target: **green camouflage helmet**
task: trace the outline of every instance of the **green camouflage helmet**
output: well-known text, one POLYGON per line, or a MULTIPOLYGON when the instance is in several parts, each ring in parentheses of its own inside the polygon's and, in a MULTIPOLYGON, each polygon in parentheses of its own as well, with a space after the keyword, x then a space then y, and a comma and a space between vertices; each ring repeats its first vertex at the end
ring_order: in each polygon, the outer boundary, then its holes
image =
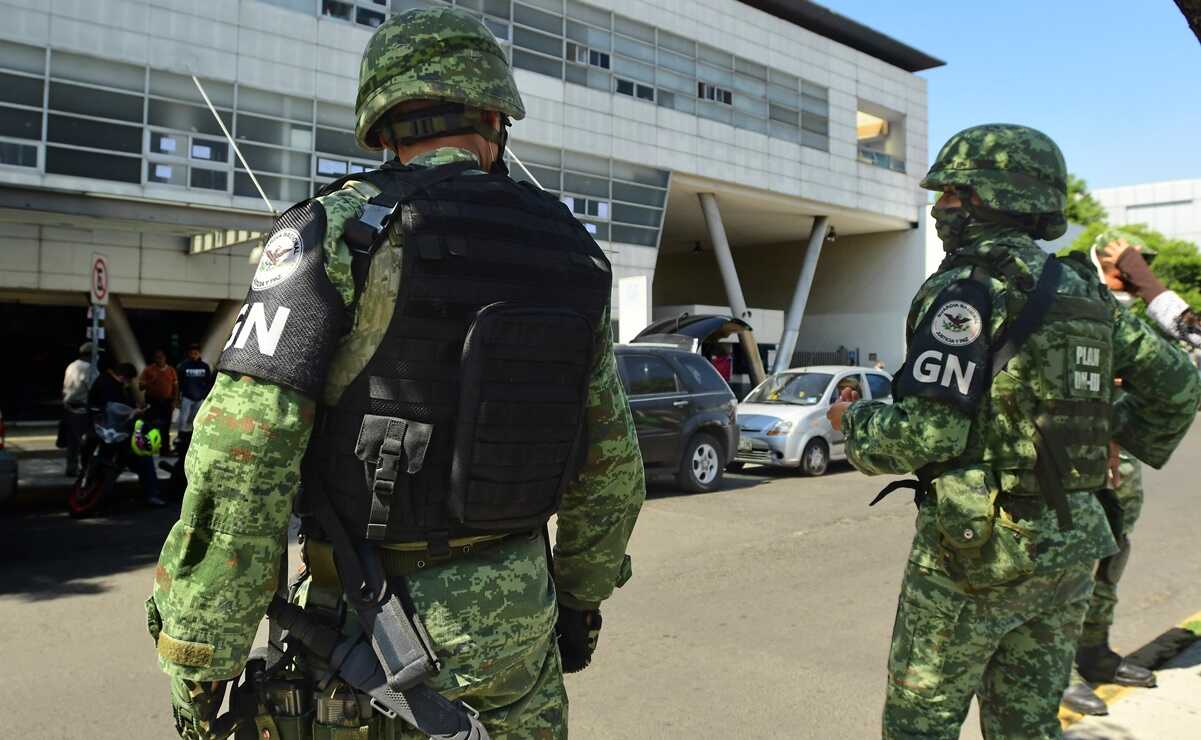
POLYGON ((380 25, 367 44, 361 63, 359 89, 356 104, 356 139, 361 146, 375 151, 382 148, 375 128, 382 115, 398 104, 411 100, 437 100, 461 104, 475 109, 500 112, 516 120, 524 117, 525 109, 504 52, 493 35, 481 21, 463 11, 450 8, 413 9, 393 16, 380 25))
POLYGON ((1018 214, 1045 214, 1062 213, 1066 207, 1067 171, 1062 152, 1051 138, 1032 128, 1009 124, 986 124, 966 129, 952 136, 943 147, 920 186, 928 190, 942 191, 948 187, 969 187, 977 194, 986 207, 1003 212, 1018 214))

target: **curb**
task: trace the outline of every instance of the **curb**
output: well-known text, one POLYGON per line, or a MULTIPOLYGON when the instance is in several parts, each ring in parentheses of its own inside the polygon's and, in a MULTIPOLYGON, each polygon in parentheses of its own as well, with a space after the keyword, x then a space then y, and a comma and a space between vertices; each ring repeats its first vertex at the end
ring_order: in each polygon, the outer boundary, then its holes
MULTIPOLYGON (((1201 610, 1158 636, 1142 647, 1126 656, 1130 662, 1150 670, 1155 670, 1161 667, 1201 639, 1201 610)), ((1126 695, 1140 688, 1107 683, 1094 685, 1095 692, 1109 707, 1126 695)), ((1061 727, 1065 729, 1086 717, 1061 705, 1059 715, 1061 727)))

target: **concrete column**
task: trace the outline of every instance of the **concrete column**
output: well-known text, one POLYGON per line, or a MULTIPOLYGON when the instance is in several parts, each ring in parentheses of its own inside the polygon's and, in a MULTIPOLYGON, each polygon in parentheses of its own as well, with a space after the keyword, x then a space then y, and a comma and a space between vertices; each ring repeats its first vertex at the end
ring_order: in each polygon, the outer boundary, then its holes
MULTIPOLYGON (((734 317, 753 324, 742 291, 722 221, 716 197, 714 193, 699 193, 698 196, 714 250, 730 307, 734 317)), ((753 383, 757 385, 765 379, 766 375, 754 336, 752 331, 741 331, 740 342, 751 370, 753 383)))
POLYGON ((203 361, 214 367, 226 342, 229 337, 242 305, 241 301, 229 300, 222 300, 218 305, 212 316, 211 320, 201 344, 201 352, 203 361))
MULTIPOLYGON (((139 376, 146 366, 145 356, 133 331, 122 303, 118 295, 110 295, 104 322, 106 335, 105 344, 110 354, 110 365, 120 362, 129 362, 135 367, 139 376)), ((135 381, 132 386, 134 396, 138 403, 145 402, 144 393, 135 381)))
POLYGON ((105 343, 114 362, 128 362, 134 365, 139 374, 146 367, 145 356, 132 329, 119 295, 110 295, 104 323, 106 334, 105 343))
POLYGON ((796 287, 788 310, 785 316, 784 329, 778 345, 772 372, 781 372, 789 367, 798 341, 799 327, 803 318, 821 250, 829 230, 828 216, 817 216, 814 220, 796 287))

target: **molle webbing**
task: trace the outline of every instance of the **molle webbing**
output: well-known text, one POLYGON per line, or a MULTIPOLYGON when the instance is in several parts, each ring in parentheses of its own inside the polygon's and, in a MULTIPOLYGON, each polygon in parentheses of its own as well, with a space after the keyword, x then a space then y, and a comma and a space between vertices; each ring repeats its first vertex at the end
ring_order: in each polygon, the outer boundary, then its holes
MULTIPOLYGON (((1018 476, 1019 488, 1014 494, 1039 493, 1056 514, 1061 528, 1070 528, 1071 519, 1066 492, 1092 490, 1104 485, 1104 453, 1110 437, 1108 379, 1089 397, 1081 397, 1073 388, 1071 351, 1082 346, 1098 348, 1096 370, 1109 366, 1103 348, 1108 333, 1097 326, 1111 321, 1109 307, 1096 296, 1058 293, 1066 267, 1077 273, 1081 272, 1073 261, 1049 258, 1035 283, 1026 267, 1014 259, 1013 253, 999 246, 984 255, 955 255, 948 260, 948 267, 972 265, 974 279, 980 281, 980 269, 1004 281, 1010 292, 1010 310, 1018 309, 999 334, 993 353, 993 378, 1008 368, 1023 395, 1029 395, 1034 404, 1029 422, 1035 427, 1035 459, 1028 470, 1007 470, 1018 476), (1011 364, 1013 358, 1021 358, 1021 363, 1011 364)), ((956 467, 960 461, 950 461, 946 466, 956 467)))
MULTIPOLYGON (((430 541, 435 549, 453 537, 536 529, 556 507, 565 481, 577 470, 587 382, 596 332, 610 297, 611 273, 606 257, 579 223, 555 197, 502 176, 472 173, 429 185, 402 202, 390 224, 403 251, 401 283, 391 320, 378 349, 335 407, 322 410, 326 420, 317 445, 328 452, 321 479, 351 533, 384 542, 430 541)), ((389 165, 363 176, 385 194, 403 190, 405 181, 424 171, 389 165)))

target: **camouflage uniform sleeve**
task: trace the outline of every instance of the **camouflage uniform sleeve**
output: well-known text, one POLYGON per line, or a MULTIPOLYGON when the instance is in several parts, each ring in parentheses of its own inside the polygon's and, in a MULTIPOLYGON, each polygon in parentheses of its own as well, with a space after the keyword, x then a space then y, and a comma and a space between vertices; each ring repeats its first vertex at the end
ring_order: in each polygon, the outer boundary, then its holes
POLYGON ((1156 468, 1162 467, 1187 432, 1201 399, 1201 381, 1196 370, 1185 353, 1162 337, 1152 328, 1115 302, 1116 318, 1114 333, 1114 372, 1122 381, 1123 395, 1114 405, 1114 435, 1119 444, 1140 460, 1156 468))
MULTIPOLYGON (((312 429, 316 403, 297 391, 260 379, 217 371, 213 388, 198 412, 186 464, 189 485, 179 519, 170 532, 160 555, 152 598, 147 603, 149 629, 157 642, 160 665, 171 676, 196 682, 231 678, 240 673, 276 585, 295 493, 300 483, 300 466, 312 429)), ((327 229, 323 241, 325 271, 345 304, 354 297, 349 253, 341 237, 345 220, 357 214, 364 196, 346 189, 319 199, 327 214, 327 229)))
POLYGON ((952 459, 960 454, 966 446, 972 417, 946 403, 920 397, 910 397, 891 405, 877 401, 860 401, 851 405, 842 420, 848 458, 857 469, 869 475, 910 473, 928 464, 952 459))
POLYGON ((591 609, 610 596, 614 588, 629 577, 625 550, 645 496, 644 469, 628 403, 617 372, 607 312, 597 338, 602 348, 592 376, 586 411, 586 432, 589 445, 586 461, 577 478, 565 491, 557 522, 557 540, 554 552, 555 581, 559 600, 572 608, 591 609))
POLYGON ((235 677, 241 670, 276 584, 294 494, 299 484, 299 467, 312 427, 315 404, 296 391, 268 382, 221 372, 197 416, 192 444, 185 462, 189 484, 178 523, 173 526, 160 553, 153 593, 147 607, 162 669, 173 676, 194 681, 220 680, 235 677))

